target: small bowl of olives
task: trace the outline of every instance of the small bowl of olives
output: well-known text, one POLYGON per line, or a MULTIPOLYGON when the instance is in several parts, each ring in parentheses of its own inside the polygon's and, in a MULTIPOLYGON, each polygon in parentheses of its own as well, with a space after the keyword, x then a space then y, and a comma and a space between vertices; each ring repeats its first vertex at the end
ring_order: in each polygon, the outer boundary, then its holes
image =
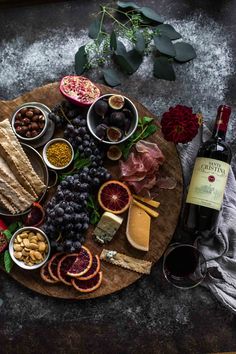
POLYGON ((109 144, 118 144, 123 142, 129 138, 135 131, 137 127, 138 123, 138 113, 136 108, 132 101, 126 97, 122 95, 116 94, 106 94, 98 98, 90 107, 87 114, 87 124, 90 131, 92 135, 100 141, 109 144))
POLYGON ((12 118, 11 125, 12 123, 12 128, 17 137, 22 140, 27 141, 32 141, 38 139, 43 136, 47 128, 48 122, 48 118, 44 111, 40 109, 35 105, 31 104, 28 106, 24 104, 24 106, 17 109, 12 118))

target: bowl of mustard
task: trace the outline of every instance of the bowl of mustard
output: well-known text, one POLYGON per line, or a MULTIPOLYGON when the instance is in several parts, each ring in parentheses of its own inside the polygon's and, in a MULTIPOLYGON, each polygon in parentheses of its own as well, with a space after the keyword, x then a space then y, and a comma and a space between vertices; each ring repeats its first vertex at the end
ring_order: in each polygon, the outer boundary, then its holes
POLYGON ((62 170, 68 167, 72 163, 74 156, 74 151, 72 145, 66 139, 60 138, 56 138, 51 140, 44 146, 43 153, 43 158, 47 166, 52 169, 57 170, 62 170))

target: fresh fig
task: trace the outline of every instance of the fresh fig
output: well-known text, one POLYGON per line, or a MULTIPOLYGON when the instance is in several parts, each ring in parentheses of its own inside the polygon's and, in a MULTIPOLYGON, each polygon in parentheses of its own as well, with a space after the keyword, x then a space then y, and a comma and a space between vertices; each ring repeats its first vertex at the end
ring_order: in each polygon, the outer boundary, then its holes
POLYGON ((119 110, 123 108, 125 103, 125 98, 123 96, 119 95, 112 95, 111 97, 110 95, 108 102, 110 107, 115 110, 119 110))
POLYGON ((122 135, 122 133, 120 129, 116 127, 108 127, 106 133, 107 131, 107 136, 108 140, 113 142, 117 142, 121 139, 122 135))
POLYGON ((120 148, 116 145, 111 145, 113 146, 110 146, 107 152, 107 157, 111 160, 116 161, 120 159, 122 155, 122 152, 120 148))
POLYGON ((107 129, 108 129, 108 126, 107 125, 102 123, 103 124, 99 124, 96 128, 96 135, 99 137, 97 138, 103 139, 105 138, 107 129))
POLYGON ((131 124, 131 122, 129 118, 125 117, 124 122, 124 129, 126 136, 128 134, 131 124))
POLYGON ((121 111, 125 114, 125 115, 127 118, 132 119, 133 118, 133 114, 132 113, 129 109, 125 108, 121 111))
POLYGON ((97 114, 103 118, 104 118, 104 117, 107 112, 109 107, 108 108, 108 103, 102 100, 98 100, 94 105, 94 109, 97 114))
POLYGON ((110 115, 109 120, 110 125, 120 128, 123 128, 124 126, 124 122, 126 117, 125 116, 123 112, 114 112, 110 115))

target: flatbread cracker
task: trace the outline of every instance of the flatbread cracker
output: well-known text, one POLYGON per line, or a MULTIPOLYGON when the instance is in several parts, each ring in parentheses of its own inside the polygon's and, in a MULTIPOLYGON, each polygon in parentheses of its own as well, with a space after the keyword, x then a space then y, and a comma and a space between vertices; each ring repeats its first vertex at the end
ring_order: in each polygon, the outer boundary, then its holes
POLYGON ((119 252, 103 249, 102 253, 100 255, 100 259, 108 262, 115 265, 120 266, 126 269, 127 269, 143 274, 150 274, 152 265, 152 262, 139 259, 128 256, 124 254, 118 253, 119 252))

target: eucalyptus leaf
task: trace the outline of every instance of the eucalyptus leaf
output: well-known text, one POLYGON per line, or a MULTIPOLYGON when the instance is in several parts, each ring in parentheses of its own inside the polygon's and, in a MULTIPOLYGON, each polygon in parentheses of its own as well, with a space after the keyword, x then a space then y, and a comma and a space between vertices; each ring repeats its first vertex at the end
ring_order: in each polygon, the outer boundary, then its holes
POLYGON ((136 10, 140 8, 138 5, 133 2, 126 2, 118 1, 117 4, 118 7, 124 9, 128 9, 128 8, 132 9, 136 9, 136 10))
POLYGON ((154 76, 160 79, 168 80, 170 81, 174 81, 175 79, 175 73, 172 65, 166 57, 158 57, 155 59, 154 66, 154 76))
POLYGON ((83 46, 81 46, 75 55, 75 71, 77 75, 81 75, 86 69, 86 65, 88 64, 88 58, 85 49, 85 45, 83 46))
POLYGON ((140 31, 136 31, 135 34, 135 38, 136 42, 135 44, 135 48, 141 55, 144 52, 145 48, 145 39, 142 32, 140 31))
POLYGON ((121 82, 119 78, 118 74, 115 70, 111 69, 104 69, 103 72, 104 79, 107 84, 112 87, 113 87, 117 86, 121 84, 121 82))
POLYGON ((112 50, 116 50, 117 48, 117 41, 116 34, 113 30, 110 37, 110 49, 112 50))
POLYGON ((175 48, 173 44, 169 38, 165 35, 161 35, 161 34, 154 37, 154 41, 156 49, 162 54, 163 54, 167 55, 171 57, 175 57, 176 53, 175 48))
POLYGON ((140 13, 147 18, 152 21, 160 23, 163 23, 163 18, 159 15, 152 9, 148 7, 143 7, 140 9, 140 13))
POLYGON ((11 270, 13 265, 13 262, 11 258, 10 254, 8 250, 7 249, 4 253, 4 263, 5 269, 7 273, 10 273, 11 270))
POLYGON ((132 51, 127 52, 127 56, 126 57, 128 60, 133 69, 132 74, 138 69, 142 62, 143 58, 141 54, 135 49, 130 50, 132 51))
POLYGON ((174 44, 176 54, 174 59, 179 62, 186 62, 191 60, 195 58, 196 57, 196 53, 193 47, 189 44, 185 42, 179 42, 174 44))
POLYGON ((121 41, 117 40, 116 44, 117 46, 116 50, 115 51, 116 54, 119 55, 125 55, 127 53, 126 49, 124 45, 121 41))
POLYGON ((127 55, 124 55, 114 54, 114 59, 117 64, 120 68, 125 74, 131 74, 133 73, 133 69, 131 64, 129 62, 126 56, 127 55))
POLYGON ((102 30, 105 28, 100 28, 101 24, 101 16, 99 16, 90 24, 88 32, 89 37, 93 39, 97 39, 98 35, 101 29, 102 30))
POLYGON ((175 40, 180 38, 182 37, 181 34, 176 31, 173 27, 174 26, 172 26, 168 24, 160 24, 162 25, 158 25, 157 28, 160 32, 160 33, 165 35, 171 39, 171 40, 175 40))

